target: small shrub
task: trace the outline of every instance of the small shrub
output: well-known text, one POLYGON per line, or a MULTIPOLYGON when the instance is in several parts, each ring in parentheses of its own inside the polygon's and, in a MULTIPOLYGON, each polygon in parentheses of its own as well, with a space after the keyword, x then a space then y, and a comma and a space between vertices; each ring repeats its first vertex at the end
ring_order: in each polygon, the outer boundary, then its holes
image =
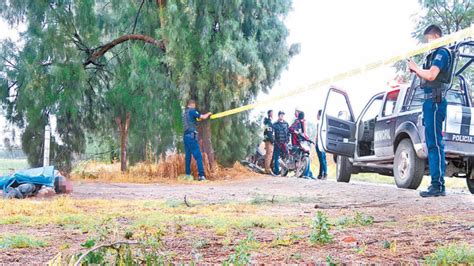
POLYGON ((320 211, 318 211, 315 218, 313 220, 311 226, 312 230, 310 234, 310 243, 313 244, 326 244, 332 242, 333 238, 329 231, 330 227, 330 226, 328 222, 328 218, 320 211))
POLYGON ((328 254, 326 257, 326 265, 331 266, 335 266, 336 264, 336 263, 332 257, 332 256, 328 254))
POLYGON ((366 215, 362 213, 358 212, 356 212, 356 214, 353 219, 353 223, 357 225, 365 226, 372 225, 374 221, 374 217, 369 215, 366 215))
POLYGON ((225 261, 223 265, 246 265, 251 264, 251 256, 250 252, 256 249, 259 245, 252 232, 249 232, 246 238, 240 241, 239 242, 235 247, 234 253, 230 254, 229 258, 225 261))
POLYGON ((365 226, 372 225, 374 221, 374 217, 369 215, 364 214, 357 211, 353 218, 347 217, 343 217, 338 220, 337 224, 341 226, 365 226))
POLYGON ((425 258, 424 263, 431 265, 448 265, 465 264, 470 265, 474 264, 474 247, 467 244, 451 244, 446 246, 441 246, 436 249, 435 252, 425 258))
POLYGON ((40 240, 28 235, 24 234, 5 234, 7 235, 0 236, 0 248, 4 249, 13 248, 33 248, 44 247, 48 246, 48 243, 44 241, 40 240))

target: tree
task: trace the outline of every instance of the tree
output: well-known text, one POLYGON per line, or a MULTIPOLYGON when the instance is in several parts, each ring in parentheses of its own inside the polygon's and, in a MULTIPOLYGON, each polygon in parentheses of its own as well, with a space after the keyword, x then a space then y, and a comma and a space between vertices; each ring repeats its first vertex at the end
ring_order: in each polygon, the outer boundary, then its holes
MULTIPOLYGON (((64 162, 69 169, 74 153, 84 153, 87 136, 105 137, 112 133, 121 148, 121 169, 126 171, 128 147, 131 143, 134 160, 144 160, 148 147, 152 146, 157 154, 181 145, 182 127, 180 116, 182 100, 192 97, 197 99, 203 110, 220 111, 253 101, 258 93, 268 91, 286 65, 296 46, 291 48, 285 43, 288 33, 283 21, 291 6, 291 0, 265 1, 251 0, 229 1, 148 1, 63 0, 53 1, 23 0, 8 0, 0 3, 0 15, 13 26, 23 22, 27 27, 21 45, 8 41, 2 42, 0 73, 1 99, 9 120, 24 129, 22 143, 31 165, 39 165, 44 141, 42 132, 50 117, 57 117, 59 139, 53 136, 52 143, 53 161, 64 162)), ((255 140, 252 136, 255 132, 246 113, 237 116, 203 124, 200 128, 203 149, 213 165, 215 152, 210 138, 213 133, 219 136, 215 147, 223 162, 230 162, 243 155, 255 140)))
MULTIPOLYGON (((166 50, 167 62, 170 67, 172 79, 180 90, 183 100, 190 98, 197 100, 199 108, 203 111, 217 112, 249 103, 255 99, 259 92, 268 92, 288 62, 291 50, 286 43, 288 32, 283 20, 291 8, 291 1, 287 0, 269 1, 241 0, 239 1, 169 1, 161 14, 163 37, 166 41, 166 50)), ((247 113, 214 121, 203 121, 198 128, 201 139, 203 151, 207 156, 212 167, 214 163, 214 148, 216 148, 221 162, 231 162, 238 158, 242 158, 250 146, 254 145, 255 135, 244 129, 250 125, 247 113), (211 135, 216 136, 213 147, 211 135)))
MULTIPOLYGON (((11 1, 0 3, 0 13, 12 26, 22 22, 28 25, 27 30, 23 33, 24 47, 7 40, 3 43, 1 53, 3 61, 0 71, 3 105, 7 110, 7 118, 25 129, 22 143, 31 164, 36 167, 41 164, 43 141, 42 131, 50 116, 57 117, 59 139, 52 139, 53 161, 59 164, 65 163, 69 170, 73 153, 80 153, 84 151, 86 130, 98 135, 111 132, 118 126, 120 134, 122 170, 126 169, 126 153, 128 134, 133 127, 133 118, 150 121, 150 116, 156 116, 159 109, 170 107, 173 101, 168 101, 174 94, 170 92, 162 93, 163 90, 173 89, 167 78, 166 68, 159 57, 164 47, 163 43, 149 36, 159 27, 159 21, 156 16, 157 7, 150 3, 149 9, 143 8, 145 1, 139 3, 124 1, 115 1, 111 2, 87 0, 79 1, 11 1), (151 100, 157 100, 152 104, 142 104, 151 100), (146 47, 135 42, 151 44, 146 47), (138 26, 142 33, 135 33, 138 26), (146 68, 138 66, 149 63, 146 68), (143 108, 154 106, 154 110, 143 108), (159 82, 155 77, 163 78, 159 82)), ((151 127, 143 127, 149 131, 151 127)))
MULTIPOLYGON (((430 25, 435 24, 441 27, 442 31, 446 35, 456 32, 462 29, 470 27, 474 20, 474 6, 471 0, 462 0, 464 1, 456 0, 452 1, 444 0, 419 0, 419 4, 421 5, 422 11, 420 16, 415 17, 416 22, 415 30, 412 32, 412 36, 422 42, 423 40, 423 31, 430 25)), ((395 66, 399 71, 407 69, 406 62, 400 61, 395 66)), ((421 55, 414 58, 420 64, 424 59, 421 55)), ((409 74, 405 72, 405 76, 409 74)), ((472 76, 472 72, 468 75, 472 76)))

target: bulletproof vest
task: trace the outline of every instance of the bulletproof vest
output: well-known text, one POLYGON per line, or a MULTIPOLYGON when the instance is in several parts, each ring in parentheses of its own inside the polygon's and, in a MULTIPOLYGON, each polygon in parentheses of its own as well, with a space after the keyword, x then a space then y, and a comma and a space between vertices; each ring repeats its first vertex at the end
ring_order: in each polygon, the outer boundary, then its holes
POLYGON ((441 89, 446 90, 451 82, 454 65, 454 58, 450 50, 444 47, 440 47, 435 50, 427 56, 425 64, 423 65, 423 69, 427 70, 431 68, 432 65, 435 58, 436 52, 443 48, 447 52, 449 56, 447 69, 441 70, 440 71, 435 80, 431 81, 424 81, 423 86, 429 87, 435 89, 441 89))
POLYGON ((191 133, 196 132, 196 120, 191 117, 190 114, 191 111, 194 111, 194 109, 190 108, 186 108, 183 114, 184 133, 187 134, 191 133))

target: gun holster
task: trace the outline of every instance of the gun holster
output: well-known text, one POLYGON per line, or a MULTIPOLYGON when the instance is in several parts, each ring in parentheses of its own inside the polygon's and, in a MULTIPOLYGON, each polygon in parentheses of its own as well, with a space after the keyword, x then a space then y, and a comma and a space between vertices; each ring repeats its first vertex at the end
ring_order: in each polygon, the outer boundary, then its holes
POLYGON ((436 88, 433 88, 432 91, 432 101, 435 103, 440 103, 442 100, 443 96, 443 92, 442 88, 438 88, 440 87, 436 88))

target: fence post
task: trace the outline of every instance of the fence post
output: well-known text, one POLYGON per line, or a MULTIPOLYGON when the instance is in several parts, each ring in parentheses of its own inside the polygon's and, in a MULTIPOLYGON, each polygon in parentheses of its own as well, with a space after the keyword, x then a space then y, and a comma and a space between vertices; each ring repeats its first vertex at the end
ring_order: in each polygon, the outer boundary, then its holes
POLYGON ((51 130, 49 125, 46 125, 45 128, 44 148, 44 154, 43 167, 49 166, 50 162, 50 142, 51 130))

